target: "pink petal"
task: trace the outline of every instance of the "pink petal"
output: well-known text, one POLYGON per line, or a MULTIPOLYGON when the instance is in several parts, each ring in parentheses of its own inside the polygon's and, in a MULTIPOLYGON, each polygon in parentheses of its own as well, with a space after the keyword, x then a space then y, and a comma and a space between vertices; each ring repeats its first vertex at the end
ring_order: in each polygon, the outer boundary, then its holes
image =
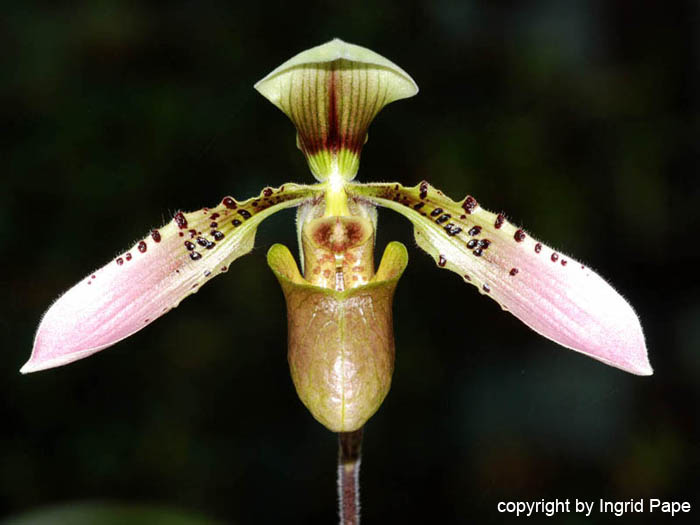
POLYGON ((218 207, 189 213, 178 213, 171 222, 135 244, 132 248, 78 283, 58 299, 45 314, 37 331, 31 358, 19 371, 27 373, 63 365, 88 356, 116 343, 141 329, 179 304, 182 299, 195 292, 207 281, 228 269, 229 264, 252 249, 257 226, 266 217, 282 208, 298 205, 310 193, 301 186, 287 185, 278 190, 266 189, 260 197, 239 203, 227 196, 218 207))
POLYGON ((468 197, 461 203, 456 203, 425 183, 412 188, 406 188, 393 184, 379 184, 352 188, 351 192, 402 213, 414 223, 416 239, 419 245, 434 257, 439 266, 455 271, 466 281, 478 287, 482 294, 487 294, 536 332, 564 346, 634 374, 649 375, 653 372, 648 360, 646 345, 639 320, 629 303, 602 278, 579 262, 544 245, 507 221, 503 215, 496 215, 481 208, 473 197, 468 197))

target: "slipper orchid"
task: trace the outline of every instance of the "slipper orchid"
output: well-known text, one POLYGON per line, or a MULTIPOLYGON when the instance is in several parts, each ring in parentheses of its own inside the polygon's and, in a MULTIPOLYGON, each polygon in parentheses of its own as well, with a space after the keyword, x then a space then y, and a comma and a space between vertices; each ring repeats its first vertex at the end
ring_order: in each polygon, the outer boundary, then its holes
POLYGON ((68 290, 45 313, 37 332, 31 358, 20 371, 26 373, 63 365, 88 356, 131 335, 170 310, 252 249, 258 224, 281 209, 296 207, 301 271, 286 246, 273 245, 266 258, 281 285, 287 303, 289 328, 288 359, 298 395, 317 420, 335 432, 356 432, 379 407, 389 390, 394 362, 392 303, 394 290, 407 262, 406 248, 400 243, 389 244, 376 272, 374 258, 377 205, 403 214, 413 225, 417 242, 437 263, 494 300, 536 332, 562 345, 633 374, 648 375, 652 373, 639 320, 630 305, 602 278, 581 263, 550 248, 501 215, 484 210, 472 196, 455 202, 425 182, 409 188, 396 183, 353 183, 370 122, 387 103, 415 95, 419 88, 405 71, 373 51, 336 40, 295 55, 255 85, 256 89, 289 116, 297 130, 297 143, 318 183, 311 185, 286 184, 278 188, 264 188, 259 196, 240 202, 227 196, 216 206, 189 213, 178 212, 168 224, 152 231, 134 246, 68 290))

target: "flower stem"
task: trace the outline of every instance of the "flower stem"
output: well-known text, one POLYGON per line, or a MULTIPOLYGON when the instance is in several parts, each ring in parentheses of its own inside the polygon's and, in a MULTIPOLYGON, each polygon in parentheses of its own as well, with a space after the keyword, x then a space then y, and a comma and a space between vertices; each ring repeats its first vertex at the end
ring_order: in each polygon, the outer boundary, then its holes
POLYGON ((363 427, 353 432, 339 432, 338 472, 338 491, 340 514, 340 525, 359 525, 360 520, 359 487, 359 476, 361 457, 361 448, 363 433, 363 427))

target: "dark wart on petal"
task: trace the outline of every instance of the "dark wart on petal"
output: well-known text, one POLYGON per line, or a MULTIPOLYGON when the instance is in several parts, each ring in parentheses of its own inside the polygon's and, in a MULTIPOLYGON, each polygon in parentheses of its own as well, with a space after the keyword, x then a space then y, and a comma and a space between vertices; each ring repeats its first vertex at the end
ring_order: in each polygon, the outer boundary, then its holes
POLYGON ((439 255, 438 266, 443 267, 445 266, 447 261, 445 257, 441 254, 439 255))
POLYGON ((151 236, 153 240, 157 243, 159 243, 161 240, 161 235, 159 231, 155 229, 151 231, 151 236))
POLYGON ((118 257, 116 260, 116 262, 118 265, 122 265, 124 261, 123 261, 122 257, 118 257))
POLYGON ((185 241, 184 244, 184 245, 188 251, 190 251, 194 250, 195 247, 193 243, 189 241, 185 241))
POLYGON ((182 212, 177 212, 174 217, 174 220, 179 228, 182 229, 186 228, 188 224, 187 220, 182 212))
POLYGON ((428 182, 424 181, 420 183, 419 192, 420 190, 419 198, 424 199, 427 197, 428 189, 428 182))
POLYGON ((559 256, 556 252, 551 254, 551 261, 554 262, 556 262, 558 260, 559 256))
POLYGON ((269 197, 272 195, 273 191, 272 189, 268 187, 263 190, 263 194, 265 197, 269 197))
POLYGON ((238 212, 238 214, 242 216, 245 220, 249 219, 251 216, 250 212, 244 209, 239 209, 238 212))
POLYGON ((526 238, 526 234, 525 233, 522 229, 518 229, 514 234, 514 238, 517 242, 521 242, 526 238))
POLYGON ((462 231, 460 227, 456 226, 452 223, 448 223, 444 228, 448 235, 452 236, 456 235, 462 231))
POLYGON ((125 257, 126 261, 130 261, 132 258, 132 256, 130 252, 129 252, 125 254, 125 257))
POLYGON ((236 209, 237 205, 234 199, 230 197, 225 197, 222 202, 225 207, 229 209, 236 209))
POLYGON ((236 219, 235 218, 232 222, 233 226, 236 227, 240 226, 242 224, 240 220, 236 219))
POLYGON ((467 242, 467 246, 469 249, 473 249, 474 248, 478 245, 478 241, 475 239, 471 239, 471 240, 467 242))
POLYGON ((490 292, 490 289, 489 285, 485 284, 484 283, 482 287, 485 292, 488 293, 490 292))
POLYGON ((501 213, 499 213, 495 221, 494 226, 496 229, 500 229, 504 223, 505 221, 505 216, 501 213))
POLYGON ((140 241, 138 244, 138 248, 139 252, 144 253, 147 251, 147 245, 145 241, 140 241))
POLYGON ((197 260, 201 258, 202 257, 201 254, 195 251, 190 253, 190 258, 193 260, 197 260))
POLYGON ((477 249, 473 250, 472 254, 478 257, 481 256, 483 252, 482 248, 475 248, 477 249))
POLYGON ((511 276, 515 276, 520 271, 516 268, 512 268, 509 273, 511 276))
POLYGON ((216 231, 212 231, 211 234, 213 236, 216 241, 220 241, 224 238, 224 234, 222 232, 215 230, 216 231))
POLYGON ((542 244, 538 242, 535 246, 534 249, 536 253, 540 253, 542 248, 542 244))
POLYGON ((438 207, 439 208, 435 208, 430 214, 433 218, 434 217, 441 214, 443 211, 443 209, 438 207))
POLYGON ((477 206, 478 204, 476 200, 471 196, 467 196, 464 201, 462 205, 462 207, 465 211, 467 214, 471 214, 477 206))
POLYGON ((474 236, 478 235, 481 231, 482 228, 479 226, 473 226, 468 232, 468 233, 470 236, 474 236))
POLYGON ((419 210, 423 207, 425 203, 421 202, 418 203, 413 206, 413 207, 415 210, 419 210))

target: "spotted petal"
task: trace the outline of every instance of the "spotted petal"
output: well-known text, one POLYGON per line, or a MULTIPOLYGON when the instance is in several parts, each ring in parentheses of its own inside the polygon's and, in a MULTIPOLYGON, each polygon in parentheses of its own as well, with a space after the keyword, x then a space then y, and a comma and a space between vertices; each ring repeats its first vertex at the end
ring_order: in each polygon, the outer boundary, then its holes
POLYGON ((538 333, 564 346, 626 371, 640 375, 652 375, 641 326, 633 308, 605 280, 581 263, 546 246, 506 220, 504 216, 486 211, 470 195, 461 203, 454 202, 424 182, 410 189, 397 184, 350 185, 347 189, 349 194, 392 209, 406 216, 414 225, 416 242, 435 259, 439 267, 450 269, 475 286, 538 333))
POLYGON ((279 210, 298 205, 314 196, 314 190, 309 187, 288 184, 276 190, 267 187, 258 197, 239 203, 230 197, 225 197, 217 207, 188 213, 178 212, 168 224, 152 231, 130 249, 81 281, 59 298, 45 314, 36 334, 32 356, 20 371, 26 373, 63 365, 88 356, 131 335, 178 305, 182 299, 195 292, 206 282, 215 276, 226 271, 232 262, 252 249, 257 228, 261 221, 279 210))

